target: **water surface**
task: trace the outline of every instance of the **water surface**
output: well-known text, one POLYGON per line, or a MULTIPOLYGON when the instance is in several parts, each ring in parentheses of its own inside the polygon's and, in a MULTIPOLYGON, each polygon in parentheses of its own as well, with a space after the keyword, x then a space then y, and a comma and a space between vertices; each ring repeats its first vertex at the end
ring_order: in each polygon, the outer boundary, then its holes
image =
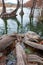
MULTIPOLYGON (((15 19, 15 17, 7 19, 1 19, 0 17, 0 35, 6 34, 10 34, 16 32, 20 33, 24 33, 28 31, 33 31, 37 33, 42 36, 43 36, 43 23, 40 21, 38 21, 38 17, 40 12, 40 9, 35 9, 34 16, 34 17, 31 21, 29 17, 30 12, 30 8, 23 8, 24 14, 23 16, 19 16, 21 15, 19 14, 21 10, 20 7, 18 11, 17 10, 17 15, 15 19)), ((8 12, 12 11, 12 9, 15 10, 13 8, 11 9, 8 8, 7 9, 8 12)))

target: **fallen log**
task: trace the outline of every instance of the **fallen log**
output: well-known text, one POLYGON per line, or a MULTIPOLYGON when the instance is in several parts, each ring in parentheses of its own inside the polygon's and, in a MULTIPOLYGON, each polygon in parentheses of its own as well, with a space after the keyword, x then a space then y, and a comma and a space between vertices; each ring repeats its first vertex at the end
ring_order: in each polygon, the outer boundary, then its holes
POLYGON ((16 51, 17 61, 17 65, 27 65, 26 55, 23 48, 22 47, 18 42, 16 45, 16 51))
POLYGON ((4 55, 8 56, 6 55, 10 54, 10 52, 11 52, 15 49, 15 45, 16 45, 15 41, 13 42, 11 43, 13 44, 11 44, 2 51, 1 51, 4 55))
POLYGON ((34 42, 28 41, 24 41, 25 45, 26 43, 27 45, 40 50, 43 50, 43 45, 41 44, 36 43, 34 42))
POLYGON ((3 52, 5 55, 8 54, 14 49, 15 45, 15 40, 21 41, 21 39, 25 36, 21 34, 13 33, 15 34, 8 35, 4 35, 0 37, 0 52, 3 52))
POLYGON ((34 40, 39 40, 40 38, 40 36, 34 32, 30 31, 29 30, 26 34, 25 32, 25 38, 24 36, 25 40, 33 39, 34 40))
POLYGON ((0 37, 0 51, 2 51, 6 48, 11 44, 12 44, 12 43, 16 38, 17 37, 12 37, 9 35, 2 35, 4 36, 0 37))
POLYGON ((29 54, 28 56, 27 54, 28 62, 34 62, 38 63, 43 64, 43 58, 40 57, 40 56, 33 54, 29 54))

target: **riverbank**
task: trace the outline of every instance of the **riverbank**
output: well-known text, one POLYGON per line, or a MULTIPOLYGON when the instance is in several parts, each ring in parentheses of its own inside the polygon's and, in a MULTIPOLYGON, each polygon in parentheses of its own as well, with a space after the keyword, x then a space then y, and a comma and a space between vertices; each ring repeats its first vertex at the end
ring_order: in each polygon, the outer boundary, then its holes
MULTIPOLYGON (((14 4, 6 3, 5 6, 8 7, 16 7, 16 4, 14 4)), ((0 3, 0 7, 2 7, 2 3, 0 3)))

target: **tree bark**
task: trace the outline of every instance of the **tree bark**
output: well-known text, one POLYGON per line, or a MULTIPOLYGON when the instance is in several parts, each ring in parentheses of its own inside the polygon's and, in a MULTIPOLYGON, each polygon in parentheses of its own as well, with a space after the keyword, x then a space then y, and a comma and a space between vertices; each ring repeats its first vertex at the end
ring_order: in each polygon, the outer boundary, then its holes
POLYGON ((33 54, 29 54, 28 56, 27 54, 28 62, 32 62, 39 63, 43 64, 43 58, 40 57, 40 56, 33 54))
POLYGON ((0 37, 0 51, 2 51, 6 48, 11 44, 13 43, 13 41, 17 38, 13 37, 12 37, 8 35, 2 35, 4 36, 0 37))
POLYGON ((24 41, 25 45, 26 43, 27 45, 40 50, 43 50, 43 45, 41 44, 36 43, 34 42, 28 41, 24 41))
POLYGON ((17 61, 17 65, 27 65, 27 62, 26 55, 23 48, 22 47, 18 42, 16 45, 16 49, 17 61))
POLYGON ((33 0, 33 4, 31 8, 30 17, 31 18, 35 17, 34 16, 34 11, 36 4, 37 0, 33 0))
POLYGON ((2 14, 5 13, 6 13, 6 8, 4 0, 2 0, 3 9, 2 10, 2 14))

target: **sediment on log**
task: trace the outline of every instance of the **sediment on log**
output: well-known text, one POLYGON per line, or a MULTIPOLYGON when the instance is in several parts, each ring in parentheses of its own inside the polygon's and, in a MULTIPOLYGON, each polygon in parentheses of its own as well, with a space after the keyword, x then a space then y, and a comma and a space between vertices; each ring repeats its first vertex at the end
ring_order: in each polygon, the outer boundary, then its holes
POLYGON ((25 52, 24 51, 24 50, 20 44, 21 43, 17 43, 16 46, 16 53, 17 61, 17 65, 27 65, 27 61, 25 52))

